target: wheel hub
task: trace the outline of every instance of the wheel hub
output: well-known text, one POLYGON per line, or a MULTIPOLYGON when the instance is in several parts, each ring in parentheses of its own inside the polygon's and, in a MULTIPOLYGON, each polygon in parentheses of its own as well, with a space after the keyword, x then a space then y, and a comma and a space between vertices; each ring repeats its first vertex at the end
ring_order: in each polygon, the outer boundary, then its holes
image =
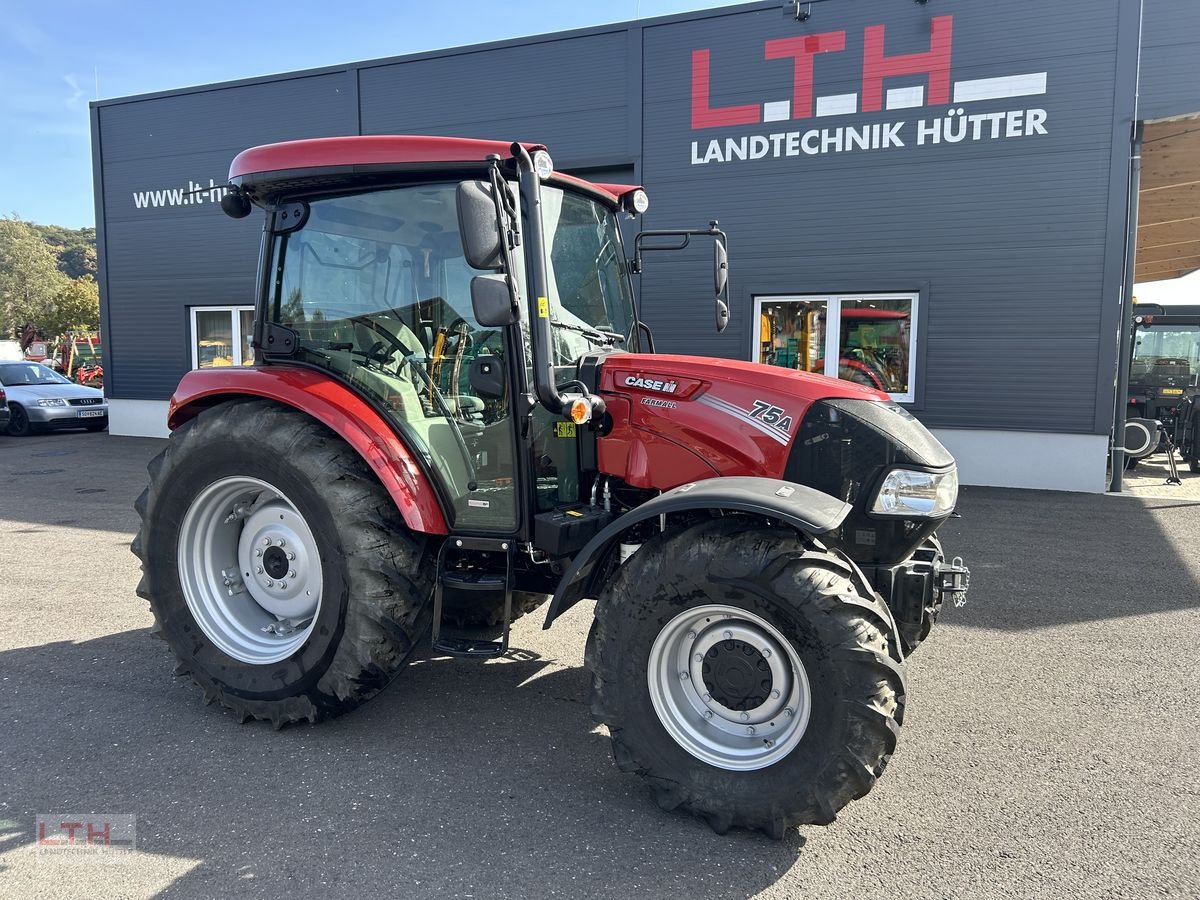
POLYGON ((310 527, 293 503, 272 485, 249 476, 230 476, 214 482, 198 494, 188 508, 180 529, 177 558, 180 583, 189 609, 203 633, 223 653, 246 664, 269 665, 287 658, 298 650, 312 632, 320 606, 323 578, 319 549, 310 527))
POLYGON ((722 705, 734 710, 743 711, 755 709, 765 703, 772 689, 773 679, 769 665, 759 650, 743 640, 726 640, 712 646, 705 655, 702 665, 703 682, 712 698, 722 705))
POLYGON ((685 610, 666 624, 653 642, 647 663, 647 680, 652 704, 667 733, 687 752, 718 769, 749 771, 769 767, 792 751, 804 736, 810 715, 811 693, 805 668, 792 644, 769 620, 739 607, 713 604, 685 610))
POLYGON ((273 579, 284 579, 289 569, 288 560, 286 554, 280 546, 270 546, 263 555, 263 565, 268 576, 273 579))

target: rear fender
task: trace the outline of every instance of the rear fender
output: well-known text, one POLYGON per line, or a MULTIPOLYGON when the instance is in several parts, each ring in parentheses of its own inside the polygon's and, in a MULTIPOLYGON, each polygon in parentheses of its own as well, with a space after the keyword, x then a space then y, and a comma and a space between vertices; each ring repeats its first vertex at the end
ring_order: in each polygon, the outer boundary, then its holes
POLYGON ((622 536, 631 526, 662 515, 695 510, 733 511, 754 514, 789 525, 804 535, 815 537, 836 530, 851 511, 851 506, 835 497, 809 487, 777 479, 747 476, 743 477, 721 477, 685 484, 665 492, 620 517, 597 534, 578 554, 561 580, 550 605, 543 628, 548 628, 558 616, 580 600, 595 595, 595 580, 605 568, 602 564, 616 548, 622 536))
POLYGON ((413 454, 384 418, 363 398, 343 384, 316 370, 278 365, 266 367, 237 367, 197 370, 185 375, 172 398, 168 415, 168 427, 174 429, 209 407, 231 400, 248 397, 269 399, 302 411, 333 430, 365 460, 394 501, 406 524, 413 532, 446 536, 449 529, 435 489, 413 454))

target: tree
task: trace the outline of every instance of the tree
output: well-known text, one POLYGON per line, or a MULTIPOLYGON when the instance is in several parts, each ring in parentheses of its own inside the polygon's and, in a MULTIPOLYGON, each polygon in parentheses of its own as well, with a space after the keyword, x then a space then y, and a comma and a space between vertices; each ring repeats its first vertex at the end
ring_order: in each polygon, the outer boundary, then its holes
POLYGON ((38 232, 29 224, 14 216, 0 219, 0 334, 10 338, 15 327, 25 322, 30 322, 49 333, 53 333, 45 321, 48 315, 52 315, 57 296, 68 287, 69 281, 59 270, 54 252, 38 232))
POLYGON ((52 306, 38 323, 47 334, 58 336, 70 331, 96 331, 99 326, 99 296, 97 282, 89 275, 67 281, 55 297, 52 306))
POLYGON ((57 257, 59 270, 70 278, 96 274, 96 233, 94 228, 71 229, 53 225, 31 225, 48 244, 57 257))

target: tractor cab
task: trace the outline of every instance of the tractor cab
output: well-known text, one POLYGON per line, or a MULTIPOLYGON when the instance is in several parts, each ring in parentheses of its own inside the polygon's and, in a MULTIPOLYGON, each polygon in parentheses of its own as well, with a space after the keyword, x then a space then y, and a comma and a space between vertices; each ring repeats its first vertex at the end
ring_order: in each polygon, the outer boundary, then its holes
POLYGON ((259 204, 269 213, 255 340, 262 362, 302 366, 331 375, 365 397, 403 437, 439 492, 454 531, 531 539, 535 516, 580 503, 592 485, 581 480, 578 430, 604 415, 604 400, 577 378, 580 360, 642 350, 644 327, 639 327, 619 219, 648 209, 646 193, 636 186, 595 185, 556 171, 545 147, 447 138, 330 138, 255 148, 236 157, 223 207, 236 216, 259 204))

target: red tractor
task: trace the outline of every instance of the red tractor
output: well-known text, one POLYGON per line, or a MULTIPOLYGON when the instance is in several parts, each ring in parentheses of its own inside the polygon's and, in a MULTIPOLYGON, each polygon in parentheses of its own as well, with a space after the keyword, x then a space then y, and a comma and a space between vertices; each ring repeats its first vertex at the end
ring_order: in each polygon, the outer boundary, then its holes
POLYGON ((623 250, 619 216, 644 213, 649 201, 641 188, 589 183, 556 171, 544 146, 446 138, 388 136, 307 140, 248 149, 234 160, 222 206, 234 217, 265 211, 252 367, 199 370, 185 376, 171 402, 169 447, 150 465, 151 484, 136 504, 143 524, 134 545, 158 631, 210 701, 275 725, 337 716, 379 693, 426 639, 437 654, 485 659, 506 653, 510 622, 548 599, 547 627, 581 599, 596 599, 586 650, 594 716, 609 729, 617 765, 648 780, 660 805, 701 814, 719 832, 738 825, 780 836, 792 824, 831 822, 840 808, 871 790, 894 750, 906 703, 905 658, 927 634, 945 599, 963 600, 968 574, 958 559, 948 563, 934 532, 956 506, 957 477, 954 459, 913 417, 874 388, 745 362, 655 354, 650 329, 638 319, 631 276, 648 250, 675 249, 698 237, 714 239, 717 328, 728 320, 725 237, 717 228, 639 234, 632 262, 623 250))

